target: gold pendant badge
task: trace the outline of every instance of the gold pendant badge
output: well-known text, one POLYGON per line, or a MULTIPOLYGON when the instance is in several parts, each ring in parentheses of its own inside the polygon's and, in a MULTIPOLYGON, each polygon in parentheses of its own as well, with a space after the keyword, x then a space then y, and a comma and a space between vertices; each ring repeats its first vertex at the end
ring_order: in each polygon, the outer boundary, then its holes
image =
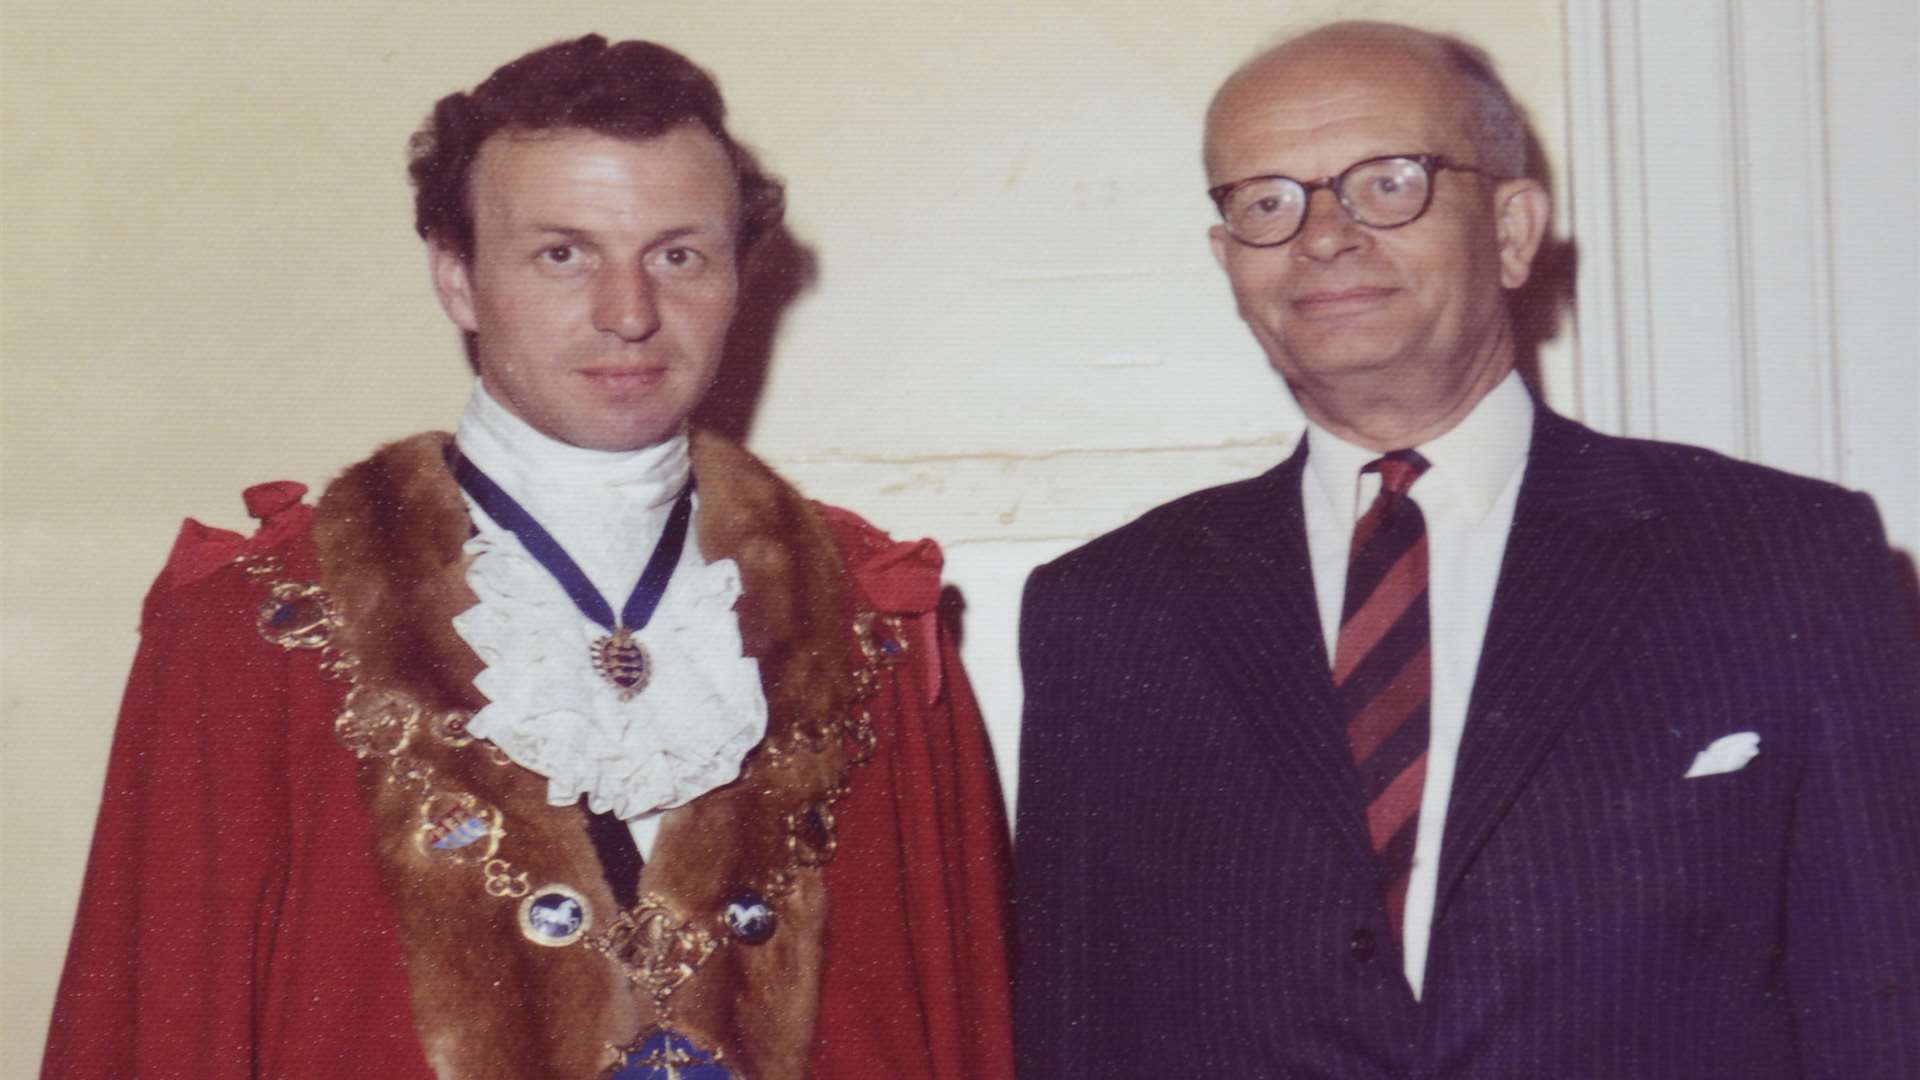
POLYGON ((633 636, 631 630, 621 627, 594 641, 590 648, 594 670, 615 687, 621 701, 629 700, 645 689, 650 677, 650 662, 646 650, 633 636))

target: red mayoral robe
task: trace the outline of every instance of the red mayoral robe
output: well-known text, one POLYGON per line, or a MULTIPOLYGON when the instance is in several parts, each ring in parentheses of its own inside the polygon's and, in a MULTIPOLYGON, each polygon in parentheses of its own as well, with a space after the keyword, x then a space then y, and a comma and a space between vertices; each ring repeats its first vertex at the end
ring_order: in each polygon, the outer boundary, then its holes
POLYGON ((738 562, 742 641, 759 663, 770 724, 737 780, 666 814, 630 907, 617 903, 578 806, 548 806, 545 781, 463 730, 483 700, 471 685, 482 664, 449 625, 474 600, 463 579, 469 515, 446 465, 446 435, 405 439, 349 470, 310 508, 292 483, 250 488, 249 507, 264 523, 251 539, 189 523, 147 601, 44 1065, 45 1077, 352 1077, 528 1080, 535 1077, 1011 1078, 1004 886, 1009 862, 1004 815, 978 710, 936 612, 941 558, 932 543, 897 544, 850 513, 806 502, 740 447, 696 432, 697 536, 705 557, 738 562))

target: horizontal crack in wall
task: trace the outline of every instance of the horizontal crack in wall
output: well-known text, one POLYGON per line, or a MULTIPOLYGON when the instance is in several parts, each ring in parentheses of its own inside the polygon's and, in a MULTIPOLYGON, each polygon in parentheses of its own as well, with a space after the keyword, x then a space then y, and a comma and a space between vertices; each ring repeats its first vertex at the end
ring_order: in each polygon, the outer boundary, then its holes
POLYGON ((972 451, 899 456, 843 453, 830 451, 824 454, 777 457, 771 458, 778 464, 793 466, 851 464, 898 466, 971 462, 1011 463, 1048 461, 1075 457, 1181 455, 1216 453, 1290 445, 1297 435, 1288 433, 1245 439, 1231 439, 1211 444, 1133 447, 1076 447, 1037 452, 972 451))

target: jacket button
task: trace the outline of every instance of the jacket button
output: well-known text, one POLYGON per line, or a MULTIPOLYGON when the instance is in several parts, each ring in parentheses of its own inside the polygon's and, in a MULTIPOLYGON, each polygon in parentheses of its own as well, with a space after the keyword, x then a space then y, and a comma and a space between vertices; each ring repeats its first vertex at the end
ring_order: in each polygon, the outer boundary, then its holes
POLYGON ((1370 961, 1376 953, 1376 941, 1374 933, 1370 929, 1362 928, 1355 931, 1350 940, 1350 948, 1353 955, 1356 960, 1363 963, 1370 961))

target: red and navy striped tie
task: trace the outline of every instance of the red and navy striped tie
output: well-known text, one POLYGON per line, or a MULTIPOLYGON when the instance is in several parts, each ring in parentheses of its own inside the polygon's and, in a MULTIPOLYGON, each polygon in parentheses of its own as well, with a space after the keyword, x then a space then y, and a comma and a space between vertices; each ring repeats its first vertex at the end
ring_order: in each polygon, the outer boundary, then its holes
POLYGON ((1423 515, 1406 493, 1429 465, 1413 450, 1399 450, 1368 464, 1363 471, 1379 472, 1383 485, 1373 503, 1356 523, 1350 551, 1342 618, 1334 655, 1333 679, 1361 784, 1369 836, 1380 865, 1387 911, 1394 934, 1399 937, 1416 836, 1429 737, 1430 659, 1427 541, 1423 515))

